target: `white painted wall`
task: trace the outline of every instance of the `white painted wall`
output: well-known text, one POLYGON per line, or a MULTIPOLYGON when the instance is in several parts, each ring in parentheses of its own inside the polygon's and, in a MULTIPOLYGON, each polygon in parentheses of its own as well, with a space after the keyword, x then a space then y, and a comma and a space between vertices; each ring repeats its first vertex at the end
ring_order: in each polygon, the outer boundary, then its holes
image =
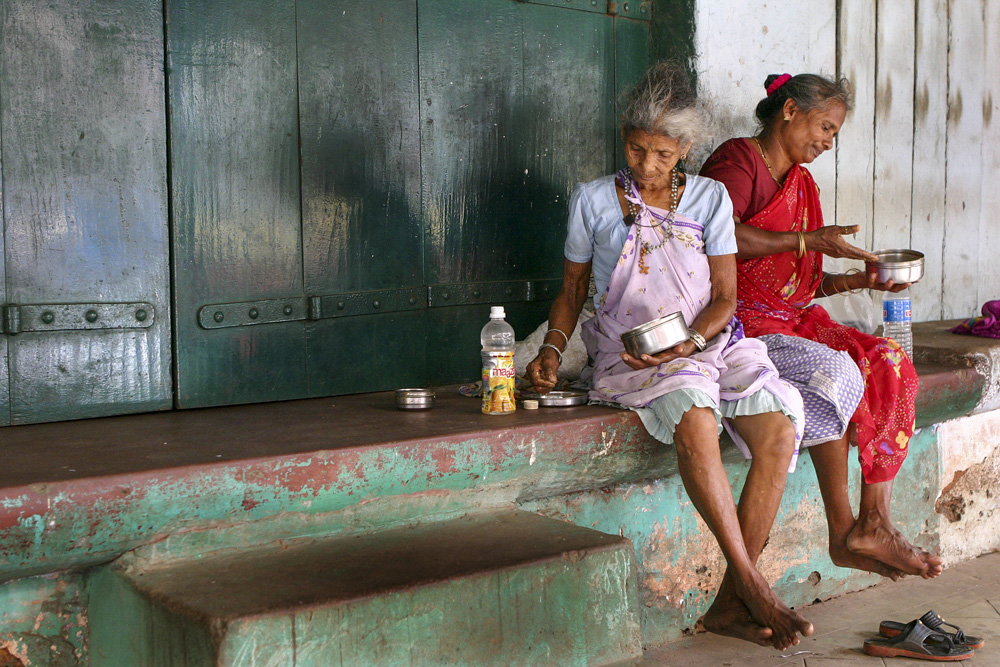
POLYGON ((735 2, 699 0, 696 6, 696 45, 700 92, 716 110, 718 131, 715 143, 756 132, 752 109, 764 94, 763 82, 768 73, 809 71, 850 77, 856 88, 856 106, 843 127, 836 151, 822 156, 809 167, 820 186, 826 224, 862 225, 856 242, 866 248, 911 247, 926 253, 925 279, 913 289, 916 321, 970 317, 987 300, 1000 298, 1000 159, 1000 0, 804 0, 795 4, 758 0, 735 2))

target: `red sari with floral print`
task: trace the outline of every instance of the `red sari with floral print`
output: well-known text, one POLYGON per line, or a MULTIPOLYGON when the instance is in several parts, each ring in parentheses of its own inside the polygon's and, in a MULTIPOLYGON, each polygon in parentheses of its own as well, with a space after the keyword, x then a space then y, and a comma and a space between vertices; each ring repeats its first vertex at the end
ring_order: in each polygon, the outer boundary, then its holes
MULTIPOLYGON (((914 403, 919 383, 913 364, 894 340, 872 336, 835 322, 821 306, 810 304, 822 279, 822 254, 808 251, 799 259, 793 251, 738 261, 738 315, 748 335, 782 334, 807 338, 848 353, 858 364, 865 380, 865 394, 850 421, 856 425, 862 473, 867 484, 893 480, 906 457, 914 426, 914 403)), ((823 225, 818 188, 807 170, 795 164, 787 175, 784 184, 772 201, 745 223, 764 230, 780 232, 815 230, 823 225)))

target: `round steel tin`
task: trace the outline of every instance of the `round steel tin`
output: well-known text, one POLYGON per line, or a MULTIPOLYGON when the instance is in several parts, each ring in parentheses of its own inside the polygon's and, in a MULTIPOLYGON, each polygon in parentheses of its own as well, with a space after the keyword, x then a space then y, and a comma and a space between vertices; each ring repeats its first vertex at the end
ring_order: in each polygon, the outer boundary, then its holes
POLYGON ((425 410, 433 407, 435 400, 435 391, 421 388, 403 388, 397 389, 395 393, 396 407, 401 410, 425 410))
POLYGON ((529 393, 523 394, 522 398, 529 400, 537 401, 540 407, 569 407, 573 406, 586 405, 588 401, 588 392, 568 390, 563 391, 559 390, 555 390, 544 394, 529 393))
POLYGON ((886 249, 873 252, 880 260, 876 262, 866 262, 866 267, 869 273, 874 269, 876 273, 878 282, 883 283, 891 279, 896 283, 916 283, 922 278, 924 270, 924 255, 917 251, 906 249, 886 249))
POLYGON ((682 313, 678 311, 635 327, 622 334, 621 339, 626 352, 637 359, 643 354, 654 355, 672 347, 688 339, 689 333, 682 313))

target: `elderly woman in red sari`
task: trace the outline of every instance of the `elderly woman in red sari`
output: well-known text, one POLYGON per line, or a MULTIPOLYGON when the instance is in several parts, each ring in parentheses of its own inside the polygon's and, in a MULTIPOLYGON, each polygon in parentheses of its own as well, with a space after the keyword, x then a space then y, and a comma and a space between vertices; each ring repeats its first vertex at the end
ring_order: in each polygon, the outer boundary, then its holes
POLYGON ((781 377, 797 387, 803 398, 807 420, 802 445, 810 449, 827 513, 831 558, 836 565, 874 572, 895 579, 904 573, 935 577, 942 571, 942 559, 912 545, 890 522, 890 498, 893 480, 907 455, 907 446, 914 429, 914 401, 919 383, 912 363, 897 343, 834 322, 822 307, 811 303, 814 298, 862 288, 897 291, 907 286, 876 282, 874 273, 836 274, 823 272, 823 255, 837 258, 874 259, 873 255, 844 241, 843 235, 856 233, 858 226, 824 226, 817 186, 804 166, 831 148, 852 101, 847 80, 834 81, 812 74, 769 76, 765 84, 767 94, 754 111, 762 129, 755 137, 731 139, 720 146, 703 166, 702 174, 724 183, 733 202, 738 250, 738 311, 747 333, 764 341, 781 377), (856 431, 863 480, 858 517, 849 502, 847 464, 849 425, 856 431))

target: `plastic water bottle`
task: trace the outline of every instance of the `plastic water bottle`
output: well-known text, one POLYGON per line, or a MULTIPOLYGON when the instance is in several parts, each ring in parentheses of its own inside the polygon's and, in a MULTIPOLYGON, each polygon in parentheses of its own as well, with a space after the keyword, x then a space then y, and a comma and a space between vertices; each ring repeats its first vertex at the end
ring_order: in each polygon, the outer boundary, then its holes
POLYGON ((505 320, 505 312, 503 306, 492 306, 490 312, 490 320, 481 331, 482 359, 483 413, 491 415, 512 414, 515 410, 514 330, 505 320))
POLYGON ((896 293, 886 292, 883 298, 883 336, 894 339, 906 352, 912 359, 912 308, 911 299, 908 288, 896 293))

